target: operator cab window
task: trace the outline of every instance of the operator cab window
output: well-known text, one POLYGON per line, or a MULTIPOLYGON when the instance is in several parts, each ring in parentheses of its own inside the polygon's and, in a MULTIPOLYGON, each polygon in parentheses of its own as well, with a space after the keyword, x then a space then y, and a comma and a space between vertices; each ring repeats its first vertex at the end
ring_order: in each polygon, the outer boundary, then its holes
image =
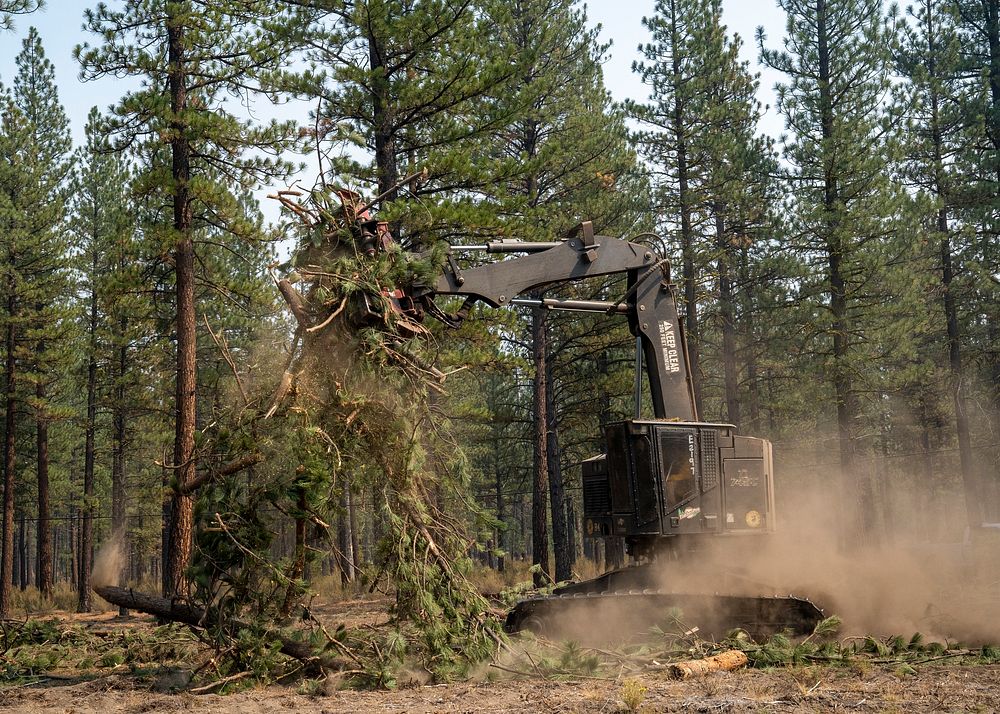
POLYGON ((664 482, 665 501, 668 513, 678 508, 695 495, 697 486, 695 471, 694 433, 660 434, 660 460, 664 482))

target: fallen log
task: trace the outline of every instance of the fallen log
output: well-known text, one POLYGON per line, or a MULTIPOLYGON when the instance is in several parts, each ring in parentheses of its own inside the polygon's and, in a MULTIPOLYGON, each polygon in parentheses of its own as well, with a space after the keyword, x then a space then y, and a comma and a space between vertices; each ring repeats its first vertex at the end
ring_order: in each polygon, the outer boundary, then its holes
MULTIPOLYGON (((205 629, 215 624, 214 616, 210 612, 182 601, 159 597, 116 586, 95 586, 93 589, 98 595, 114 605, 140 611, 163 619, 181 623, 199 629, 205 629)), ((317 655, 315 651, 309 644, 295 640, 273 629, 266 629, 263 635, 281 643, 281 653, 301 661, 310 669, 346 670, 348 667, 345 661, 325 655, 317 655)))
POLYGON ((703 675, 715 671, 729 671, 748 665, 748 656, 740 650, 729 650, 703 659, 685 661, 671 664, 668 668, 670 675, 676 679, 686 679, 703 675))

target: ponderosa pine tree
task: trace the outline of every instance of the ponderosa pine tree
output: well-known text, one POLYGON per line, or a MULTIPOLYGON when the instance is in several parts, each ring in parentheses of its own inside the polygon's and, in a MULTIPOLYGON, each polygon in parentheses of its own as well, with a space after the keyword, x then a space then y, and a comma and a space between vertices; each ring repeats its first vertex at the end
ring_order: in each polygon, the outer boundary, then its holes
MULTIPOLYGON (((694 131, 690 134, 690 153, 692 164, 701 167, 699 191, 703 204, 697 207, 701 228, 698 232, 705 235, 705 265, 699 267, 715 277, 715 288, 705 306, 705 318, 714 318, 702 326, 705 331, 716 328, 721 337, 706 340, 706 355, 716 342, 722 369, 722 403, 725 407, 722 418, 740 427, 744 419, 738 321, 753 320, 749 315, 739 314, 740 290, 753 290, 755 286, 740 283, 741 260, 747 257, 749 244, 772 238, 767 234, 773 227, 773 209, 776 191, 773 178, 777 169, 770 140, 757 134, 762 108, 756 97, 759 83, 746 62, 738 59, 743 40, 737 35, 729 36, 722 24, 721 4, 715 3, 705 8, 704 26, 700 34, 701 71, 705 94, 700 101, 701 123, 707 129, 694 131)), ((706 384, 716 381, 706 377, 706 384)))
POLYGON ((996 276, 1000 273, 1000 0, 953 0, 958 16, 961 51, 962 95, 962 112, 966 142, 957 160, 962 177, 961 195, 963 207, 959 218, 975 235, 965 263, 975 281, 976 301, 982 311, 981 327, 975 337, 976 349, 988 369, 984 376, 992 418, 990 443, 996 443, 1000 428, 1000 297, 996 276))
POLYGON ((12 103, 9 93, 3 88, 1 95, 0 132, 0 223, 4 236, 3 274, 5 338, 4 352, 5 394, 4 400, 5 418, 4 427, 3 496, 2 532, 0 536, 0 618, 10 618, 13 571, 14 499, 16 458, 14 437, 16 404, 16 354, 17 324, 16 273, 13 267, 19 246, 13 232, 19 221, 18 191, 23 178, 20 171, 21 153, 16 141, 25 130, 23 117, 12 103))
POLYGON ((86 44, 75 49, 86 79, 123 74, 146 78, 144 88, 128 93, 117 106, 111 128, 123 148, 141 139, 166 142, 170 149, 169 167, 145 176, 141 189, 163 195, 173 211, 170 223, 156 232, 165 252, 169 252, 175 286, 176 381, 175 400, 175 433, 168 526, 166 532, 163 590, 168 595, 186 591, 184 576, 192 546, 193 498, 186 485, 193 481, 198 457, 196 450, 197 320, 195 302, 197 213, 211 213, 213 223, 238 241, 247 224, 227 184, 250 187, 264 180, 287 176, 291 166, 270 157, 295 141, 292 124, 273 122, 263 127, 230 113, 224 101, 226 92, 259 96, 266 92, 265 78, 285 64, 292 32, 285 9, 269 2, 210 2, 198 0, 154 0, 115 10, 103 5, 86 14, 86 27, 101 37, 104 44, 93 49, 86 44))
MULTIPOLYGON (((34 385, 34 397, 31 402, 35 417, 38 510, 37 515, 37 585, 45 596, 52 593, 52 552, 49 504, 49 424, 58 411, 49 392, 65 371, 69 361, 67 331, 71 322, 65 319, 69 289, 66 272, 68 268, 68 245, 58 225, 63 219, 68 190, 67 179, 72 166, 69 121, 58 97, 53 66, 45 56, 37 30, 31 27, 24 41, 22 51, 17 58, 18 73, 14 82, 13 99, 30 126, 32 146, 37 147, 37 165, 33 170, 41 190, 46 187, 46 206, 49 217, 45 224, 35 224, 34 231, 48 234, 31 267, 32 279, 37 288, 32 309, 34 315, 24 331, 25 339, 34 340, 26 381, 34 385)), ((85 518, 84 531, 89 527, 90 520, 85 518)))
POLYGON ((703 268, 700 221, 707 220, 708 199, 702 189, 707 179, 705 166, 694 145, 699 139, 717 128, 708 124, 706 108, 717 79, 709 71, 722 49, 719 43, 721 0, 657 0, 654 16, 643 18, 643 24, 652 35, 652 41, 639 47, 643 59, 633 63, 633 69, 649 89, 648 103, 627 102, 626 106, 641 128, 636 135, 641 155, 648 163, 654 183, 658 224, 672 236, 676 235, 681 254, 686 336, 697 412, 702 412, 701 328, 699 321, 699 290, 703 277, 696 273, 703 268))
POLYGON ((903 174, 908 183, 930 199, 929 212, 939 254, 939 278, 944 329, 940 330, 947 344, 950 387, 969 524, 975 526, 981 521, 981 496, 972 451, 968 402, 968 377, 963 370, 961 322, 958 305, 963 301, 963 285, 957 276, 964 271, 961 263, 965 243, 956 215, 960 198, 961 177, 956 174, 956 159, 962 153, 968 133, 963 131, 961 84, 961 46, 954 3, 949 0, 921 0, 916 6, 907 8, 908 21, 903 27, 897 62, 900 73, 907 81, 903 99, 912 127, 906 138, 906 153, 903 174))
MULTIPOLYGON (((123 314, 112 314, 110 308, 129 287, 122 279, 122 246, 134 236, 133 218, 128 198, 130 175, 122 154, 112 151, 103 130, 103 119, 97 109, 92 108, 85 129, 86 145, 77 151, 77 169, 74 176, 70 225, 78 257, 77 272, 83 279, 81 300, 86 372, 86 397, 84 490, 86 499, 92 499, 94 495, 98 405, 117 402, 107 393, 123 386, 108 383, 107 377, 99 380, 99 374, 117 377, 123 369, 119 341, 127 339, 128 329, 122 323, 123 314)), ((124 455, 120 445, 124 440, 122 415, 112 405, 112 536, 124 540, 124 455)), ((90 606, 90 579, 89 546, 82 549, 78 586, 80 611, 88 611, 90 606)), ((93 538, 85 520, 82 540, 88 542, 93 538)))
POLYGON ((490 44, 493 28, 474 0, 432 0, 416 3, 399 0, 335 0, 313 10, 308 56, 324 74, 292 77, 290 87, 301 96, 319 102, 316 140, 322 148, 322 183, 345 184, 370 196, 380 196, 381 218, 391 221, 395 234, 405 242, 432 242, 436 237, 467 231, 473 226, 492 222, 487 218, 476 218, 476 205, 467 195, 491 180, 482 166, 481 142, 497 130, 503 120, 485 99, 497 93, 514 69, 500 53, 482 53, 482 47, 490 44), (344 145, 361 143, 367 156, 359 161, 342 152, 344 145), (423 172, 424 176, 401 187, 400 179, 423 172))
MULTIPOLYGON (((585 10, 572 0, 522 0, 504 4, 494 21, 494 42, 501 54, 509 57, 517 69, 495 100, 500 118, 506 113, 515 118, 496 134, 488 136, 482 153, 495 161, 493 186, 483 197, 504 223, 504 230, 523 239, 556 240, 582 220, 591 220, 599 231, 625 233, 636 199, 634 190, 635 155, 627 145, 622 113, 614 109, 602 80, 602 63, 608 47, 598 41, 598 29, 589 27, 585 10)), ((556 581, 570 579, 572 558, 563 471, 565 458, 560 444, 559 425, 570 400, 555 399, 558 354, 571 339, 572 325, 566 321, 561 335, 553 334, 547 310, 531 310, 531 349, 534 366, 534 409, 533 558, 540 571, 548 572, 548 532, 546 520, 546 500, 550 506, 556 581)), ((535 573, 536 585, 546 580, 542 572, 535 573)), ((577 327, 588 321, 576 320, 577 327)))
MULTIPOLYGON (((12 93, 6 96, 4 140, 5 178, 2 189, 6 203, 4 234, 5 252, 3 261, 6 341, 5 345, 6 411, 4 451, 5 493, 3 568, 0 574, 0 613, 9 613, 9 591, 12 573, 8 559, 13 537, 12 521, 8 526, 8 501, 12 510, 16 446, 17 411, 33 403, 37 418, 39 501, 39 585, 51 592, 51 546, 49 542, 47 424, 49 416, 45 388, 51 378, 53 350, 65 326, 66 248, 58 226, 63 217, 66 175, 70 167, 68 123, 57 98, 51 64, 45 59, 37 32, 32 27, 17 58, 18 71, 12 93)), ((26 548, 20 554, 23 568, 26 552, 26 548)))
MULTIPOLYGON (((64 295, 66 251, 59 225, 62 220, 66 173, 71 167, 66 155, 69 148, 68 125, 57 99, 50 64, 45 60, 36 31, 31 30, 17 59, 18 69, 14 92, 3 97, 2 172, 0 191, 3 214, 3 283, 5 347, 4 511, 2 557, 0 561, 0 616, 9 616, 13 539, 13 506, 18 414, 30 400, 37 400, 36 389, 26 385, 41 384, 47 360, 53 354, 47 350, 38 352, 40 342, 56 341, 56 333, 62 328, 65 306, 58 297, 64 295), (25 354, 37 355, 26 362, 25 354)), ((39 448, 41 518, 48 518, 47 455, 39 448)), ((48 532, 48 522, 42 534, 43 546, 48 532)), ((47 446, 47 439, 39 439, 40 446, 47 446)))
POLYGON ((889 168, 896 152, 894 129, 884 111, 891 67, 889 54, 893 28, 886 19, 880 0, 780 0, 779 4, 789 17, 783 50, 765 49, 763 32, 758 33, 764 63, 787 76, 786 83, 778 85, 778 108, 791 132, 784 145, 794 206, 792 221, 794 247, 821 269, 802 290, 802 298, 816 307, 816 322, 808 328, 814 337, 816 354, 825 355, 823 373, 833 390, 840 458, 845 490, 856 495, 856 507, 851 507, 851 540, 876 539, 877 515, 870 477, 859 468, 857 457, 862 393, 875 393, 872 382, 885 375, 861 368, 866 350, 874 350, 882 340, 900 340, 893 347, 901 355, 913 331, 905 331, 907 295, 915 280, 904 280, 897 274, 913 247, 899 221, 906 197, 891 181, 889 168), (892 317, 876 315, 879 307, 898 310, 892 317))

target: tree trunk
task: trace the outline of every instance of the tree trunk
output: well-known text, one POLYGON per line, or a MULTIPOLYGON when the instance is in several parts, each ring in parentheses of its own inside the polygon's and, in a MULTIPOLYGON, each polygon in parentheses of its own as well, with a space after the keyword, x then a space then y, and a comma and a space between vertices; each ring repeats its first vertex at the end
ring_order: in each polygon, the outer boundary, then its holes
MULTIPOLYGON (((920 459, 922 475, 922 482, 917 490, 919 507, 918 513, 926 513, 931 511, 931 504, 937 500, 934 495, 935 487, 933 460, 931 449, 930 429, 925 420, 921 427, 920 440, 921 450, 920 459)), ((932 538, 929 519, 917 519, 919 526, 919 542, 931 542, 932 538)))
POLYGON ((17 556, 17 566, 16 570, 18 575, 17 579, 19 590, 24 591, 29 585, 28 562, 28 553, 27 522, 23 511, 18 519, 17 556))
MULTIPOLYGON (((194 607, 186 602, 170 598, 159 598, 124 588, 111 586, 103 586, 95 589, 96 593, 109 602, 123 608, 131 608, 168 620, 185 624, 197 629, 210 628, 218 623, 213 612, 194 607)), ((348 665, 343 661, 337 660, 328 654, 317 654, 316 649, 307 641, 291 638, 279 631, 265 631, 264 635, 273 639, 281 644, 280 653, 301 660, 305 663, 307 672, 342 669, 346 669, 348 665)), ((234 621, 233 625, 242 626, 238 621, 234 621)))
POLYGON ((354 580, 355 576, 354 567, 354 559, 352 551, 352 537, 350 531, 350 521, 348 507, 348 492, 347 483, 341 485, 340 502, 340 512, 338 516, 338 562, 341 573, 342 584, 346 584, 354 580))
MULTIPOLYGON (((52 537, 50 520, 49 465, 48 440, 48 421, 44 414, 39 414, 36 421, 37 504, 38 516, 36 527, 37 555, 36 574, 36 585, 43 597, 47 599, 51 598, 53 590, 53 558, 52 537)), ((36 385, 36 396, 40 404, 44 404, 46 393, 44 384, 40 382, 36 385)))
POLYGON ((348 515, 348 522, 350 537, 351 553, 351 557, 353 568, 355 575, 359 572, 362 564, 361 555, 359 551, 359 540, 358 523, 355 502, 355 495, 351 487, 350 480, 345 480, 348 515))
MULTIPOLYGON (((6 389, 4 451, 4 475, 2 541, 0 557, 0 619, 9 619, 11 612, 12 580, 13 574, 14 505, 15 445, 16 412, 15 379, 17 365, 15 356, 16 336, 14 322, 17 312, 17 302, 14 292, 16 287, 11 279, 7 286, 9 293, 7 302, 8 322, 5 338, 5 385, 6 389)), ((10 264, 14 264, 13 256, 10 256, 10 264)))
POLYGON ((716 222, 716 244, 718 252, 719 292, 719 304, 722 333, 722 351, 727 419, 740 430, 741 426, 740 404, 738 390, 738 371, 736 347, 735 309, 730 271, 730 245, 725 229, 725 221, 721 207, 717 205, 714 209, 716 222))
MULTIPOLYGON (((117 540, 123 554, 130 554, 131 550, 128 536, 127 523, 125 481, 126 471, 125 452, 126 444, 125 381, 124 377, 127 368, 128 348, 122 345, 118 350, 116 370, 115 395, 112 414, 112 537, 117 540)), ((121 338, 123 338, 127 327, 124 319, 120 321, 121 338)), ((128 611, 123 606, 119 612, 119 616, 128 616, 128 611)))
MULTIPOLYGON (((844 256, 843 238, 839 234, 840 212, 839 180, 834 156, 825 157, 824 198, 827 258, 833 338, 833 384, 835 393, 841 469, 846 492, 854 495, 854 500, 847 499, 845 507, 857 511, 855 516, 842 519, 845 524, 854 522, 856 527, 850 529, 850 539, 862 543, 875 539, 875 520, 876 506, 870 476, 861 473, 855 462, 854 426, 858 412, 857 400, 852 385, 849 342, 850 324, 847 299, 847 288, 843 264, 844 256)), ((833 93, 831 86, 830 61, 826 0, 816 0, 820 103, 822 136, 828 152, 832 150, 834 120, 833 93)))
POLYGON ((550 582, 546 504, 547 496, 548 465, 546 400, 546 312, 541 308, 532 308, 532 344, 534 367, 533 397, 534 409, 534 473, 532 495, 532 565, 538 567, 533 574, 534 587, 543 587, 550 582))
POLYGON ((978 528, 983 519, 980 486, 973 461, 970 430, 962 367, 960 333, 953 284, 954 276, 947 208, 942 207, 938 212, 938 226, 941 236, 942 284, 944 295, 944 307, 949 349, 950 384, 956 416, 956 428, 960 459, 960 467, 964 487, 967 516, 969 527, 978 528))
POLYGON ((555 565, 555 581, 560 582, 570 580, 572 567, 565 506, 566 499, 563 479, 554 392, 553 359, 549 352, 550 342, 545 336, 545 411, 547 431, 546 446, 546 460, 548 473, 552 535, 555 565))
MULTIPOLYGON (((674 86, 673 127, 676 144, 676 154, 678 186, 678 199, 680 211, 682 262, 685 303, 685 332, 688 355, 688 362, 694 394, 696 415, 702 414, 702 391, 700 361, 700 333, 698 315, 696 281, 694 263, 695 253, 690 184, 685 108, 681 99, 683 95, 683 78, 680 52, 674 52, 672 69, 674 86)), ((680 43, 680 33, 678 27, 677 7, 671 7, 672 45, 676 48, 680 43)))
MULTIPOLYGON (((954 276, 949 216, 950 203, 945 171, 945 147, 940 115, 941 98, 936 84, 930 84, 931 134, 934 165, 934 189, 940 204, 937 214, 937 227, 940 237, 941 279, 943 291, 943 304, 949 350, 950 385, 956 417, 956 428, 968 523, 972 527, 977 527, 982 521, 980 486, 972 457, 970 430, 963 380, 960 333, 953 282, 954 276)), ((925 30, 929 45, 928 71, 933 79, 937 79, 940 73, 936 65, 937 49, 935 44, 937 29, 934 25, 935 14, 929 3, 925 9, 926 26, 925 30)))
POLYGON ((749 415, 748 431, 756 435, 761 428, 760 389, 757 354, 756 325, 756 312, 753 293, 754 283, 750 278, 750 258, 748 250, 745 248, 740 251, 740 266, 738 272, 742 284, 743 308, 740 324, 742 327, 743 341, 746 348, 744 352, 744 362, 747 378, 747 404, 749 415))
POLYGON ((504 521, 505 516, 501 469, 499 468, 498 441, 495 437, 493 441, 494 449, 494 477, 496 508, 496 517, 498 525, 495 531, 495 540, 499 553, 496 560, 496 568, 498 572, 504 572, 505 566, 505 555, 509 547, 506 541, 507 530, 504 521))
POLYGON ((190 170, 191 152, 185 115, 188 110, 184 27, 167 5, 167 30, 169 71, 168 80, 173 117, 170 122, 171 135, 173 194, 173 225, 177 238, 173 253, 176 288, 176 365, 175 432, 172 481, 174 486, 170 500, 163 582, 165 597, 186 595, 188 589, 185 576, 191 554, 193 523, 193 496, 183 493, 183 488, 195 474, 196 370, 196 323, 194 293, 195 281, 195 267, 192 201, 190 193, 190 170))
POLYGON ((393 190, 399 179, 394 132, 394 119, 389 96, 389 77, 385 76, 386 69, 385 50, 381 38, 377 37, 370 23, 369 28, 368 42, 371 79, 371 94, 376 173, 379 194, 386 194, 389 201, 394 198, 397 191, 393 190))
MULTIPOLYGON (((87 412, 85 429, 84 494, 82 516, 83 516, 81 542, 80 572, 78 578, 78 612, 91 612, 91 599, 90 578, 92 566, 91 557, 93 546, 93 515, 97 384, 96 338, 98 309, 96 289, 92 291, 90 310, 90 353, 88 362, 87 393, 87 412)), ((97 272, 97 252, 94 256, 94 276, 97 272)))
MULTIPOLYGON (((78 511, 75 505, 71 503, 69 510, 68 530, 67 534, 70 551, 69 565, 70 583, 75 589, 77 583, 77 579, 79 572, 79 532, 77 520, 78 511)), ((74 497, 77 495, 75 489, 76 485, 74 481, 71 481, 71 491, 74 497)))
MULTIPOLYGON (((985 31, 987 38, 989 69, 990 105, 986 120, 991 145, 995 171, 991 207, 983 227, 985 267, 990 276, 996 276, 1000 268, 1000 260, 997 256, 998 233, 1000 229, 1000 217, 996 208, 1000 200, 1000 125, 1000 2, 996 0, 981 0, 984 11, 985 31)), ((989 308, 987 315, 992 395, 993 429, 994 439, 1000 434, 1000 301, 996 285, 988 286, 986 297, 989 308)), ((981 504, 982 488, 978 489, 981 504)), ((980 521, 984 512, 980 509, 980 521)))
POLYGON ((289 582, 287 586, 284 600, 280 610, 281 617, 285 617, 289 615, 299 596, 299 588, 296 583, 304 576, 306 561, 306 491, 302 486, 296 486, 297 498, 296 504, 298 511, 295 518, 294 539, 294 552, 290 571, 288 574, 289 582))
POLYGON ((579 535, 581 531, 578 527, 574 502, 573 498, 567 498, 565 502, 566 508, 566 517, 568 541, 569 561, 570 572, 581 554, 581 547, 579 541, 579 535))

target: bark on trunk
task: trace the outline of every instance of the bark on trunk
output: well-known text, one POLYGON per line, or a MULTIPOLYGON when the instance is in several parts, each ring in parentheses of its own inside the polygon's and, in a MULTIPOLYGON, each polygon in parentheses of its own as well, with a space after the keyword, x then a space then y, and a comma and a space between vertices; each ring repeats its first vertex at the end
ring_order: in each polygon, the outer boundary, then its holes
POLYGON ((738 387, 738 370, 736 348, 735 310, 730 272, 730 245, 726 231, 725 220, 720 206, 716 206, 715 210, 719 281, 719 304, 722 333, 722 352, 725 394, 728 421, 736 426, 738 431, 742 428, 738 387))
POLYGON ((697 660, 689 660, 668 665, 668 670, 671 676, 676 679, 689 679, 717 671, 730 671, 747 665, 749 661, 747 654, 740 650, 729 650, 716 655, 697 660))
MULTIPOLYGON (((2 541, 0 557, 0 619, 10 618, 13 574, 14 502, 15 445, 16 411, 17 405, 15 392, 16 382, 15 378, 17 365, 15 354, 16 335, 13 319, 17 313, 17 302, 14 292, 15 287, 12 282, 7 285, 9 292, 7 307, 9 322, 6 329, 5 342, 5 383, 6 393, 5 406, 4 473, 2 541)), ((13 255, 9 260, 13 265, 13 255)))
MULTIPOLYGON (((38 515, 36 535, 37 547, 36 585, 44 598, 51 598, 53 589, 53 556, 50 514, 48 431, 48 419, 41 413, 36 420, 37 505, 38 515)), ((36 394, 39 404, 43 404, 46 396, 45 385, 40 382, 36 385, 36 394)))
POLYGON ((373 131, 376 171, 379 194, 386 194, 387 199, 392 200, 397 192, 393 188, 399 180, 394 131, 394 119, 389 94, 388 78, 386 74, 385 45, 370 27, 368 37, 369 59, 371 71, 371 88, 373 131))
MULTIPOLYGON (((125 396, 125 375, 127 367, 128 353, 127 347, 122 346, 118 348, 116 371, 115 397, 112 413, 112 537, 117 540, 123 554, 129 555, 131 551, 128 537, 125 483, 126 470, 125 451, 127 434, 126 429, 125 396)), ((120 337, 124 336, 127 326, 124 320, 120 320, 120 337)), ((119 615, 125 617, 128 613, 126 608, 120 608, 119 615)), ((126 556, 125 563, 129 562, 130 558, 126 556)))
POLYGON ((540 308, 533 308, 532 313, 532 343, 534 367, 535 371, 533 387, 534 455, 534 473, 532 495, 532 564, 538 568, 533 574, 534 587, 542 587, 550 582, 551 578, 549 567, 547 516, 546 512, 548 471, 546 434, 548 421, 546 414, 546 361, 545 334, 546 312, 540 308))
POLYGON ((22 512, 18 519, 17 558, 17 564, 16 571, 18 575, 17 581, 19 589, 23 592, 27 588, 29 583, 28 570, 28 558, 27 525, 25 516, 22 512))
MULTIPOLYGON (((85 448, 82 520, 81 525, 81 543, 79 564, 77 612, 91 612, 91 602, 90 578, 91 570, 91 556, 93 545, 93 508, 94 486, 96 407, 96 358, 92 351, 88 366, 87 397, 87 418, 85 432, 85 448)), ((91 323, 92 337, 91 349, 94 350, 93 337, 96 328, 96 299, 92 305, 91 323)))
POLYGON ((168 59, 170 67, 168 75, 172 116, 170 123, 171 133, 173 196, 173 223, 177 238, 173 253, 176 287, 176 361, 175 428, 172 481, 177 485, 171 492, 163 585, 165 596, 184 596, 187 592, 185 573, 189 563, 192 544, 193 516, 193 497, 183 492, 184 487, 195 475, 196 371, 196 324, 194 295, 195 267, 194 245, 192 237, 193 219, 190 191, 191 148, 188 136, 185 40, 183 26, 168 9, 167 18, 168 59))
POLYGON ((560 582, 571 579, 571 560, 569 538, 565 512, 565 491, 561 466, 561 453, 558 437, 552 364, 553 359, 549 351, 550 342, 545 337, 545 410, 547 432, 546 445, 546 460, 548 475, 551 519, 552 523, 552 537, 555 565, 555 581, 560 582))
MULTIPOLYGON (((133 609, 172 621, 186 624, 197 629, 211 628, 217 621, 214 614, 175 599, 160 598, 124 588, 112 586, 95 587, 95 592, 107 601, 120 607, 133 609)), ((346 663, 328 655, 317 655, 316 651, 306 641, 294 640, 278 632, 265 633, 281 644, 280 652, 286 655, 307 662, 312 672, 320 668, 341 669, 346 668, 346 663)))

